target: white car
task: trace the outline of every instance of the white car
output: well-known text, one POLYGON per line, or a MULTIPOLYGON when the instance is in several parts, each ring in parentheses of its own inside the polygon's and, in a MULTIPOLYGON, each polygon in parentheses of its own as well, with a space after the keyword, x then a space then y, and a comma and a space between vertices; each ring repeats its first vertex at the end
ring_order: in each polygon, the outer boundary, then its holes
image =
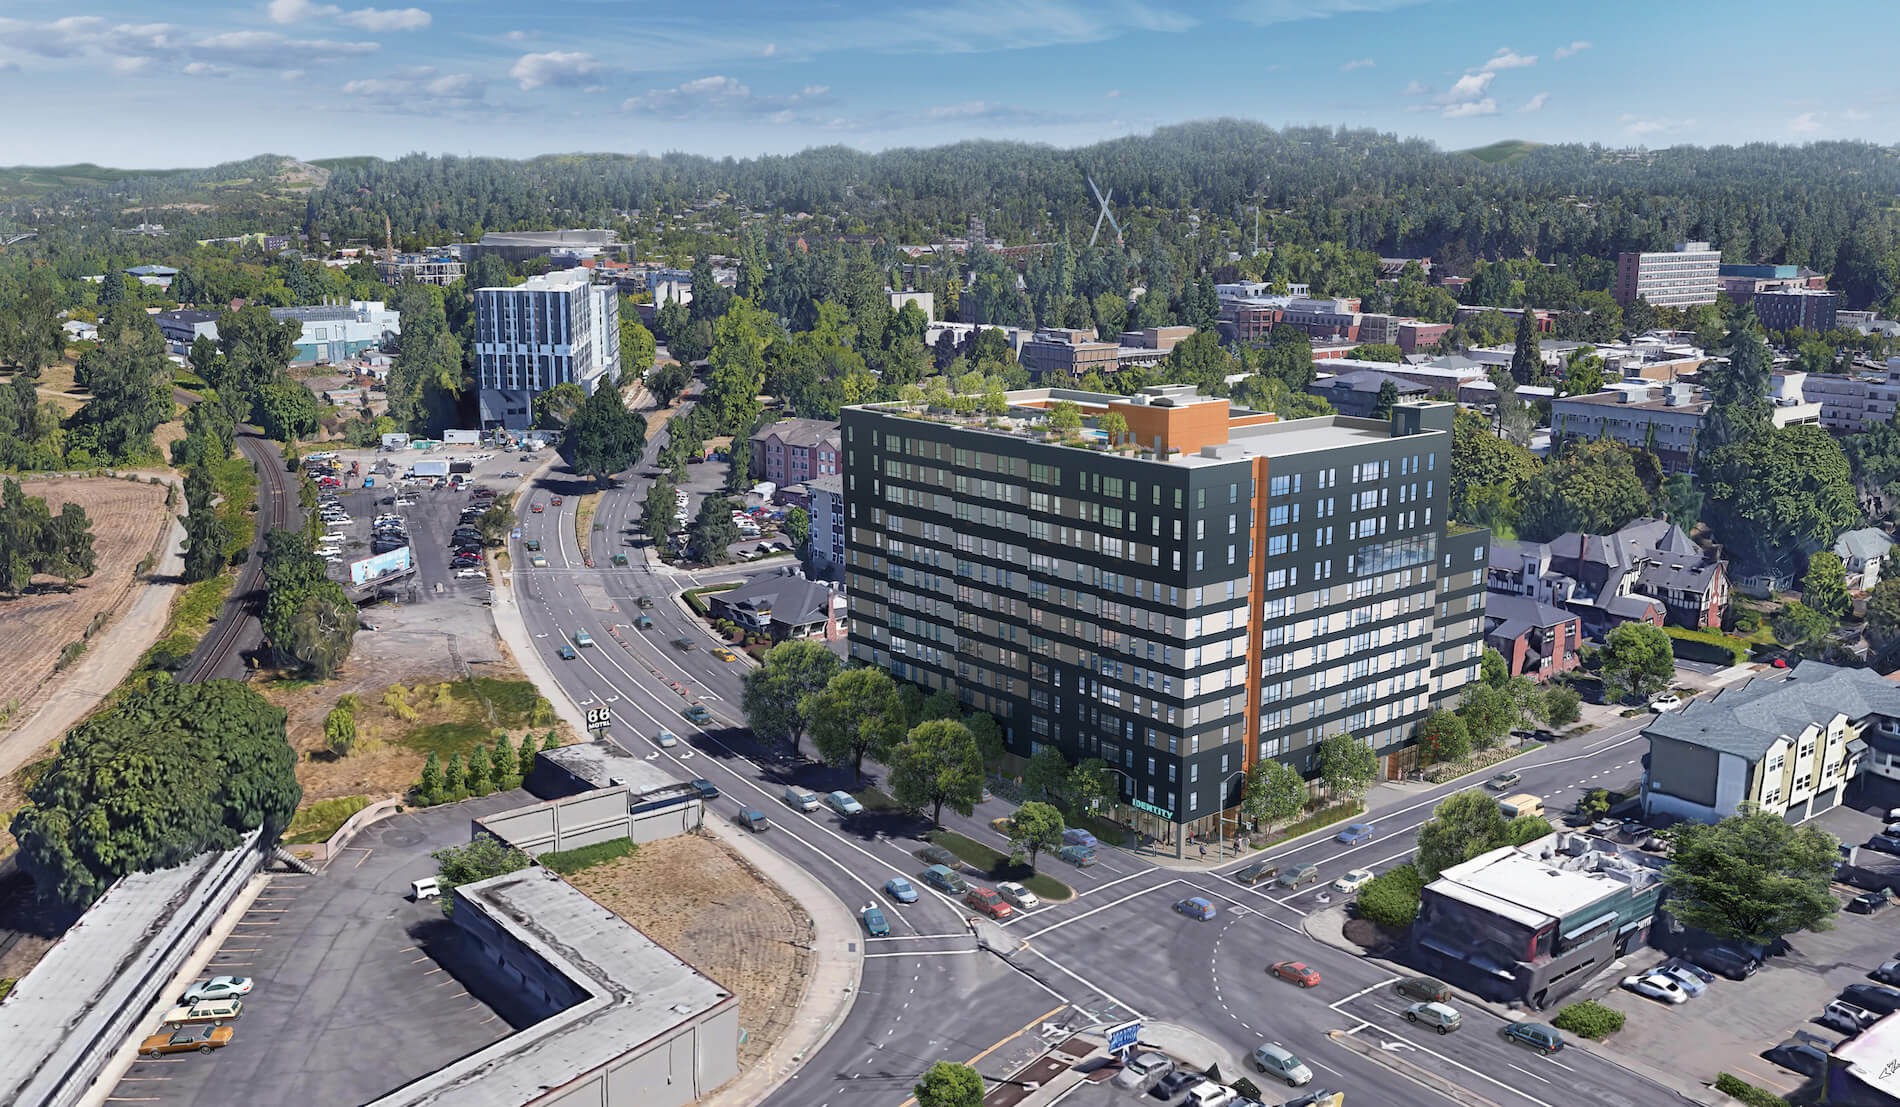
POLYGON ((474 579, 486 577, 486 573, 482 570, 469 568, 465 568, 456 570, 455 575, 458 579, 474 579))
POLYGON ((1033 909, 1040 905, 1039 898, 1020 883, 1011 881, 1002 881, 995 884, 995 890, 1003 900, 1019 910, 1033 909))
POLYGON ((1683 700, 1678 696, 1672 693, 1662 695, 1651 701, 1650 707, 1654 712, 1667 712, 1675 710, 1682 706, 1683 700))
POLYGON ((1355 893, 1372 880, 1374 875, 1370 870, 1362 869, 1355 869, 1344 874, 1333 882, 1332 887, 1340 892, 1349 894, 1355 893))
POLYGON ((1625 977, 1621 982, 1622 987, 1638 994, 1674 1005, 1686 1002, 1689 997, 1687 993, 1676 981, 1661 973, 1652 972, 1625 977))

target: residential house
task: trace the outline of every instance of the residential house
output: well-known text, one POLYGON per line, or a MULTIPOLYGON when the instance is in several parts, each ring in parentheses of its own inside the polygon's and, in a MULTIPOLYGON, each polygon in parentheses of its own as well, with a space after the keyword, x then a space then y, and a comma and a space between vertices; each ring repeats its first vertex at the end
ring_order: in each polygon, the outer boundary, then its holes
POLYGON ((1343 372, 1315 380, 1305 388, 1309 394, 1326 399, 1340 415, 1373 419, 1383 385, 1390 381, 1396 390, 1396 400, 1429 399, 1431 389, 1413 381, 1381 371, 1364 369, 1343 372))
POLYGON ((838 630, 835 617, 841 598, 829 585, 805 578, 794 568, 781 573, 755 578, 730 591, 707 595, 709 610, 713 618, 731 621, 749 633, 766 633, 776 641, 792 638, 827 638, 835 636, 838 630))
POLYGON ((841 447, 838 422, 812 419, 790 419, 766 425, 754 433, 750 441, 751 455, 750 477, 755 481, 766 481, 781 486, 794 483, 805 483, 815 478, 840 473, 841 447))
POLYGON ((1743 804, 1797 823, 1838 805, 1861 768, 1874 734, 1878 737, 1883 775, 1900 775, 1900 685, 1867 670, 1803 660, 1782 681, 1757 680, 1691 701, 1678 711, 1659 714, 1643 731, 1649 745, 1642 785, 1642 805, 1647 816, 1710 822, 1738 813, 1743 804))
POLYGON ((1510 676, 1524 675, 1540 681, 1578 667, 1582 634, 1581 619, 1574 613, 1525 595, 1496 595, 1488 598, 1485 607, 1486 625, 1486 645, 1498 651, 1505 658, 1510 676))
POLYGON ((1680 528, 1660 519, 1640 519, 1605 537, 1569 532, 1547 543, 1500 541, 1493 544, 1487 586, 1495 594, 1527 596, 1577 613, 1588 633, 1599 637, 1623 622, 1636 621, 1699 628, 1719 626, 1729 601, 1730 589, 1725 559, 1694 544, 1680 528))
POLYGON ((1851 590, 1871 590, 1879 583, 1885 558, 1890 555, 1895 543, 1891 535, 1878 528, 1869 527, 1843 532, 1832 547, 1832 552, 1841 559, 1846 575, 1847 587, 1851 590))

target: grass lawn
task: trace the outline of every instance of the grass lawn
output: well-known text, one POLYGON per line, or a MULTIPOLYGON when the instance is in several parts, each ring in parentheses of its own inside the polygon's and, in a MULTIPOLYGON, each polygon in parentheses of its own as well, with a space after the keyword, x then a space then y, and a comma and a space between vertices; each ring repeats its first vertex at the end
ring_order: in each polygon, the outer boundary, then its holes
MULTIPOLYGON (((497 732, 510 732, 511 741, 519 745, 519 730, 551 727, 556 722, 551 707, 530 682, 479 678, 433 685, 424 684, 402 689, 401 698, 413 709, 415 725, 395 740, 423 754, 434 752, 445 762, 454 753, 467 751, 479 743, 488 744, 497 732)), ((403 686, 391 686, 391 693, 403 686)))
MULTIPOLYGON (((1015 862, 1008 855, 954 831, 936 830, 925 835, 927 840, 948 850, 982 876, 992 881, 1011 880, 1019 882, 1044 900, 1061 901, 1071 898, 1074 893, 1067 885, 1047 874, 1031 871, 1027 865, 1015 862)), ((1045 852, 1038 860, 1046 859, 1051 855, 1045 852)))
POLYGON ((543 853, 536 858, 539 864, 560 874, 569 875, 603 863, 632 855, 639 847, 629 839, 618 838, 568 850, 543 853))
POLYGON ((597 492, 583 494, 577 498, 575 524, 577 545, 584 559, 591 557, 589 541, 592 529, 591 524, 602 494, 597 492))
POLYGON ((349 818, 369 805, 371 801, 368 795, 356 795, 318 801, 298 810, 295 814, 282 841, 286 844, 312 844, 327 841, 349 818))
POLYGON ((866 787, 852 794, 863 806, 866 811, 902 811, 901 806, 888 794, 875 787, 866 787))

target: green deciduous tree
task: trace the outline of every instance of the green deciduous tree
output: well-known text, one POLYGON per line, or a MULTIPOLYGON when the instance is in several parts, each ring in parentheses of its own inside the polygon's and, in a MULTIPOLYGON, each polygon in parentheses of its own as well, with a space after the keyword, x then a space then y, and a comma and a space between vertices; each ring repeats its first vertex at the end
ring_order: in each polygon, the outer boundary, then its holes
POLYGON ((795 756, 799 751, 800 739, 810 726, 811 718, 803 709, 806 698, 823 691, 843 666, 838 657, 821 643, 807 640, 793 640, 780 643, 766 653, 759 667, 745 673, 742 705, 749 725, 761 737, 786 741, 795 756))
POLYGON ((555 430, 566 428, 576 412, 587 399, 587 393, 579 383, 564 381, 536 395, 531 403, 536 428, 555 430))
POLYGON ((639 320, 638 313, 632 310, 629 303, 623 302, 620 317, 620 362, 618 380, 627 383, 641 381, 653 367, 657 346, 654 336, 639 320))
POLYGON ((1499 486, 1512 498, 1520 498, 1540 467, 1537 458, 1527 450, 1499 438, 1481 415, 1461 410, 1454 417, 1451 476, 1449 494, 1454 512, 1462 512, 1471 489, 1482 486, 1499 486))
POLYGON ((134 306, 122 306, 109 311, 99 328, 98 345, 81 356, 75 368, 75 381, 92 392, 92 398, 73 416, 70 446, 86 449, 96 459, 124 464, 147 463, 158 458, 151 433, 172 415, 171 366, 165 355, 165 342, 153 318, 134 306))
POLYGON ((1878 644, 1885 644, 1900 636, 1900 575, 1880 580, 1869 595, 1866 607, 1866 625, 1868 635, 1878 644))
POLYGON ((1039 853, 1045 850, 1054 850, 1060 848, 1064 826, 1063 814, 1055 807, 1043 802, 1029 801, 1022 804, 1009 822, 1009 844, 1013 857, 1026 858, 1030 871, 1034 871, 1039 853))
POLYGON ((1377 769, 1377 758, 1369 744, 1350 734, 1340 734, 1320 741, 1318 750, 1319 776, 1329 793, 1355 798, 1362 794, 1372 781, 1377 769))
POLYGON ((1262 758, 1249 768, 1244 782, 1240 805, 1242 813, 1251 820, 1266 824, 1269 829, 1276 823, 1293 818, 1302 810, 1308 800, 1308 790, 1305 782, 1297 770, 1273 758, 1262 758))
POLYGON ((1359 890, 1353 909, 1359 916, 1383 926, 1398 928, 1410 925, 1416 918, 1421 902, 1424 881, 1416 865, 1407 862, 1379 874, 1359 890))
POLYGON ((1818 552, 1811 556, 1801 584, 1802 603, 1837 621, 1852 609, 1852 599, 1847 590, 1843 563, 1838 556, 1830 552, 1818 552))
POLYGON ((207 850, 235 848, 246 833, 261 827, 268 843, 288 824, 302 794, 294 773, 296 758, 285 736, 285 713, 239 681, 216 680, 184 685, 161 681, 132 692, 69 731, 45 771, 27 792, 30 804, 15 815, 10 828, 19 842, 21 862, 42 895, 76 907, 88 905, 119 876, 178 865, 207 850))
POLYGON ((968 728, 954 720, 941 719, 924 722, 913 728, 889 755, 893 794, 900 804, 915 811, 929 806, 933 823, 941 820, 941 809, 947 805, 960 814, 969 815, 980 798, 983 786, 982 756, 968 728))
POLYGON ((1395 344, 1387 343, 1373 343, 1355 347, 1348 356, 1356 360, 1377 361, 1397 364, 1403 362, 1405 357, 1403 349, 1395 344))
POLYGON ((1419 828, 1416 864, 1421 878, 1428 883, 1436 878, 1444 869, 1471 859, 1488 851, 1511 843, 1509 825, 1495 799, 1481 791, 1463 791, 1449 796, 1434 809, 1433 817, 1419 828))
POLYGON ((1700 520, 1703 508, 1703 496, 1691 473, 1670 474, 1662 483, 1657 499, 1656 514, 1683 529, 1685 533, 1691 532, 1700 520))
POLYGON ((1705 515, 1723 545, 1751 565, 1785 565, 1799 554, 1827 547, 1839 532, 1855 524, 1860 515, 1845 454, 1831 436, 1818 425, 1798 425, 1771 431, 1727 447, 1699 453, 1701 484, 1707 498, 1705 515))
POLYGON ((603 384, 583 401, 569 421, 562 447, 576 473, 602 482, 634 464, 645 451, 647 424, 645 417, 628 409, 619 390, 608 383, 603 384))
POLYGON ((862 763, 867 753, 881 760, 904 738, 907 719, 894 682, 882 669, 868 668, 847 669, 832 676, 822 690, 805 695, 798 710, 808 721, 815 746, 828 765, 853 767, 855 786, 862 784, 862 763))
POLYGON ((1433 713, 1424 720, 1419 729, 1418 744, 1421 755, 1431 762, 1438 763, 1456 761, 1470 753, 1471 741, 1465 721, 1454 712, 1441 710, 1433 713))
POLYGON ((430 856, 438 862, 439 902, 445 915, 453 914, 453 888, 524 869, 532 862, 528 855, 490 835, 483 834, 477 836, 466 845, 434 851, 430 856))
POLYGON ((252 394, 251 411, 253 419, 268 436, 290 444, 314 434, 318 427, 321 413, 314 395, 302 384, 282 373, 258 385, 252 394))
POLYGON ((661 476, 651 483, 643 500, 641 529, 656 545, 664 543, 671 531, 677 527, 678 507, 676 487, 671 480, 661 476))
POLYGON ((811 522, 809 513, 803 507, 794 507, 787 513, 783 528, 786 538, 797 555, 802 556, 811 538, 811 522))
POLYGON ((1712 825, 1684 823, 1673 830, 1675 849, 1662 877, 1670 892, 1662 908, 1684 924, 1726 939, 1765 945, 1793 931, 1830 929, 1839 904, 1828 886, 1839 861, 1838 840, 1818 827, 1793 827, 1771 812, 1732 816, 1712 825))
POLYGON ((1479 748, 1491 748, 1522 722, 1524 705, 1521 697, 1527 682, 1518 677, 1516 682, 1497 683, 1481 682, 1468 686, 1457 714, 1463 720, 1470 743, 1479 748))
POLYGON ((1631 698, 1646 701, 1667 686, 1674 674, 1673 650, 1668 635, 1660 628, 1642 622, 1628 622, 1611 629, 1599 654, 1601 676, 1604 682, 1606 698, 1613 700, 1631 698))
POLYGON ((764 353, 776 327, 773 320, 749 301, 738 298, 718 321, 715 338, 710 354, 711 366, 704 397, 715 418, 717 428, 723 433, 736 433, 755 424, 761 411, 759 398, 764 386, 766 371, 764 353))
MULTIPOLYGON (((1076 811, 1090 812, 1100 803, 1112 800, 1117 796, 1115 779, 1104 759, 1084 758, 1071 770, 1063 788, 1063 795, 1076 811)), ((987 715, 972 717, 988 719, 987 715)), ((979 737, 979 749, 984 744, 979 737)))
POLYGON ((1399 393, 1396 383, 1390 379, 1382 380, 1375 402, 1372 417, 1376 419, 1389 419, 1393 409, 1399 399, 1399 393))
POLYGON ((1820 640, 1835 628, 1835 621, 1825 614, 1800 602, 1789 602, 1771 618, 1770 627, 1777 642, 1791 648, 1798 648, 1820 640))
POLYGON ((413 282, 399 286, 391 304, 401 313, 402 328, 386 384, 389 416, 405 431, 426 434, 455 423, 458 400, 466 385, 463 342, 448 323, 441 289, 413 282))
POLYGON ((295 320, 276 321, 265 306, 254 304, 222 312, 217 321, 219 350, 222 356, 213 367, 219 372, 219 379, 206 381, 218 390, 222 399, 239 411, 246 410, 257 391, 280 375, 294 358, 296 344, 302 333, 302 324, 295 320))
POLYGON ((985 1093, 984 1080, 971 1066, 950 1062, 940 1061, 933 1064, 912 1088, 918 1107, 981 1107, 985 1093))
POLYGON ((1527 538, 1545 542, 1563 533, 1610 534, 1648 511, 1653 499, 1640 478, 1631 449, 1610 440, 1569 441, 1560 453, 1528 482, 1517 530, 1527 538))
POLYGON ((1072 767, 1059 748, 1051 744, 1045 744, 1038 747, 1032 754, 1025 767, 1022 780, 1025 795, 1062 802, 1072 767))
POLYGON ((326 748, 337 757, 347 757, 354 747, 357 740, 357 731, 354 712, 349 708, 339 705, 326 714, 324 725, 326 748))

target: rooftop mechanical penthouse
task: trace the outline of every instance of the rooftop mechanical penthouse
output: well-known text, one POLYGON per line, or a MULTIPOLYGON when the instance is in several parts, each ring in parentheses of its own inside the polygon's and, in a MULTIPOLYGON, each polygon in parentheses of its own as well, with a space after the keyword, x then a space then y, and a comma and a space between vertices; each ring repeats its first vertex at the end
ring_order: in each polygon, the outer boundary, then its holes
POLYGON ((1072 761, 1099 756, 1117 771, 1122 800, 1111 816, 1180 848, 1188 833, 1210 835, 1237 800, 1247 766, 1273 756, 1312 776, 1317 742, 1344 733, 1370 743, 1391 778, 1414 766, 1416 724, 1478 673, 1488 532, 1451 525, 1447 512, 1453 405, 1428 402, 1399 404, 1388 421, 1331 416, 1288 421, 1180 386, 1156 386, 1130 396, 1045 388, 958 399, 956 408, 903 403, 853 406, 842 413, 851 656, 995 716, 1017 755, 1053 743, 1072 761))

